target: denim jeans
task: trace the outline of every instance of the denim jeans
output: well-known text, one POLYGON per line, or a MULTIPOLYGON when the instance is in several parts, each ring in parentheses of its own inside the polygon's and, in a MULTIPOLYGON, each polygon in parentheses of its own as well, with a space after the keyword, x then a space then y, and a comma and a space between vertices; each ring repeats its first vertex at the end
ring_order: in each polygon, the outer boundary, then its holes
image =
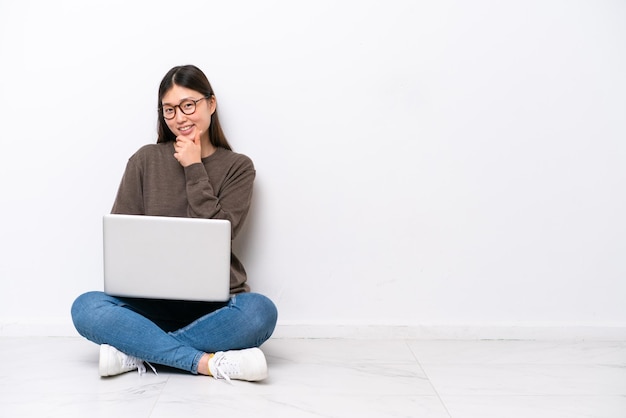
POLYGON ((274 330, 277 319, 277 311, 273 302, 266 297, 256 293, 243 293, 231 296, 229 301, 222 303, 211 303, 155 300, 114 297, 95 291, 83 294, 76 299, 71 308, 72 319, 79 334, 96 344, 108 344, 122 352, 149 362, 185 370, 197 375, 198 363, 203 353, 258 347, 270 337, 274 330))

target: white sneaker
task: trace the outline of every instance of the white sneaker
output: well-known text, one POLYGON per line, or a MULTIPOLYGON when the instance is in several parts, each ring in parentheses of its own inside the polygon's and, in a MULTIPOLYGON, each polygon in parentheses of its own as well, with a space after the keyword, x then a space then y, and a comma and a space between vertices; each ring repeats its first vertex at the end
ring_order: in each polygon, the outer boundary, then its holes
MULTIPOLYGON (((144 374, 146 370, 143 360, 125 354, 110 345, 104 344, 100 345, 99 372, 101 377, 116 375, 135 370, 138 370, 140 375, 144 374)), ((149 365, 156 374, 156 370, 149 363, 149 365)))
POLYGON ((210 373, 217 379, 225 379, 230 382, 231 379, 251 381, 257 381, 265 379, 268 376, 266 359, 262 351, 258 348, 252 348, 241 350, 234 350, 223 352, 218 352, 210 359, 208 364, 210 373))

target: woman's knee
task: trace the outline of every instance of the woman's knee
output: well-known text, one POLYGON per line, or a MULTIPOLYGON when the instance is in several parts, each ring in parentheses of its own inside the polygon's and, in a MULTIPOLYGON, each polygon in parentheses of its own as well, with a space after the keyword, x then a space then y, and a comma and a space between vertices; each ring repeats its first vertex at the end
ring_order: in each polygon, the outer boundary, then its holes
POLYGON ((276 322, 278 313, 275 304, 267 297, 261 294, 255 293, 248 293, 240 296, 246 298, 245 302, 247 310, 248 310, 256 316, 267 318, 271 322, 276 322))
POLYGON ((71 308, 72 317, 78 316, 84 312, 84 311, 89 310, 93 307, 94 303, 99 299, 102 292, 91 291, 83 294, 77 297, 74 301, 71 308))
POLYGON ((269 338, 273 332, 277 323, 278 313, 276 306, 268 297, 257 293, 248 293, 236 296, 239 300, 237 304, 241 304, 244 309, 245 307, 247 317, 250 325, 254 324, 253 328, 256 328, 257 331, 264 335, 264 340, 269 338))
POLYGON ((78 296, 73 303, 71 309, 71 316, 75 326, 79 331, 82 326, 93 322, 93 317, 97 309, 110 302, 110 297, 102 292, 98 291, 91 291, 78 296))

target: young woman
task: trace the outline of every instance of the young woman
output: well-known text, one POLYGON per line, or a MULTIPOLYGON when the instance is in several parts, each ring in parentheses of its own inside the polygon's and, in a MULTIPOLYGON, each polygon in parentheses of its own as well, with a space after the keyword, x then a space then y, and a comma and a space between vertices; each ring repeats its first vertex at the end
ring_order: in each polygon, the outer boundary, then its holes
MULTIPOLYGON (((71 308, 72 318, 77 331, 86 338, 100 345, 100 376, 110 376, 133 370, 145 371, 144 362, 160 364, 218 378, 257 381, 267 377, 266 360, 259 346, 271 336, 277 320, 277 309, 267 297, 249 291, 244 268, 233 253, 231 257, 231 299, 224 303, 208 303, 112 297, 101 292, 88 292, 78 297, 71 308)), ((194 66, 173 67, 163 78, 158 92, 158 143, 141 147, 129 160, 111 213, 161 216, 227 219, 231 222, 233 239, 237 236, 248 213, 255 174, 253 163, 247 156, 233 152, 220 126, 215 95, 209 81, 201 70, 194 66)))

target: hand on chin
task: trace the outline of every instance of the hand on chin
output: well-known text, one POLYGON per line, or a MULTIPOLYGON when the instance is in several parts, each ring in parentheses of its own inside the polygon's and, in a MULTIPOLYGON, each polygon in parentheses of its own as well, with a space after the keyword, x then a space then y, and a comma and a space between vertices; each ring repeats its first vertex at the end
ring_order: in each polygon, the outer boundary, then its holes
POLYGON ((193 128, 183 134, 182 132, 176 139, 174 146, 175 151, 174 156, 183 167, 186 167, 195 163, 201 162, 202 154, 202 147, 200 141, 200 137, 201 131, 196 131, 194 126, 193 128))

